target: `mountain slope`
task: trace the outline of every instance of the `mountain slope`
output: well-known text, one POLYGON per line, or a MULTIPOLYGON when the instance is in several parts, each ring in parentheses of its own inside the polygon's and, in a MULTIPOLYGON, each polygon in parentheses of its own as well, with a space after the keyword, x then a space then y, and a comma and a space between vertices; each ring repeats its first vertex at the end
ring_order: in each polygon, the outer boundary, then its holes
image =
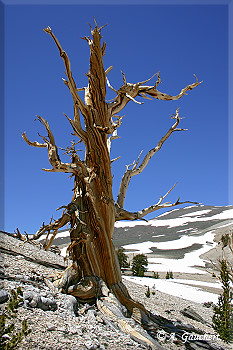
MULTIPOLYGON (((141 220, 133 221, 120 221, 115 224, 115 229, 113 238, 114 244, 117 247, 130 244, 134 244, 146 242, 158 242, 160 245, 152 247, 152 252, 159 256, 168 254, 172 257, 184 256, 185 253, 199 249, 205 243, 200 237, 204 235, 210 231, 215 232, 220 230, 227 233, 233 225, 233 206, 219 206, 219 207, 199 205, 200 206, 191 206, 170 211, 146 222, 141 220), (171 242, 170 247, 168 243, 162 246, 161 242, 171 242), (180 245, 176 246, 179 239, 180 245)), ((67 247, 70 242, 69 235, 69 231, 66 229, 59 232, 52 243, 62 248, 67 247)), ((213 240, 209 242, 210 248, 214 245, 213 240)), ((46 237, 42 236, 39 240, 43 241, 46 237)), ((207 235, 207 239, 212 237, 207 235)))

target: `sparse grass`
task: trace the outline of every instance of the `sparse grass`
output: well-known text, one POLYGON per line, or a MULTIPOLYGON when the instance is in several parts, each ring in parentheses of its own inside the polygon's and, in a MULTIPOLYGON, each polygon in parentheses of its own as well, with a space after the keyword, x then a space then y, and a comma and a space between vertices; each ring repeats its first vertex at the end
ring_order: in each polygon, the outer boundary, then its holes
POLYGON ((21 342, 22 342, 23 338, 27 336, 32 330, 28 329, 27 320, 22 320, 21 330, 17 332, 15 329, 14 319, 16 319, 19 305, 23 300, 22 295, 22 291, 19 286, 16 291, 11 289, 11 295, 6 307, 2 314, 0 316, 0 349, 5 350, 12 350, 16 349, 21 342))

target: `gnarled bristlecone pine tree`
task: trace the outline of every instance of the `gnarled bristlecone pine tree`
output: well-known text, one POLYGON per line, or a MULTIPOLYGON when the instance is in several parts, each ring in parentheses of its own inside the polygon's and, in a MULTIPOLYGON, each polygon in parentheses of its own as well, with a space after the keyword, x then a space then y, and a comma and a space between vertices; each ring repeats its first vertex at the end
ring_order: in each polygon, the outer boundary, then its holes
POLYGON ((67 250, 72 258, 73 264, 66 269, 62 276, 57 282, 57 286, 64 291, 77 297, 80 301, 91 302, 95 301, 99 309, 107 314, 110 319, 115 320, 129 333, 140 341, 147 343, 158 348, 157 332, 162 329, 169 333, 176 332, 178 339, 183 332, 163 318, 153 315, 140 304, 132 299, 122 281, 121 273, 112 240, 115 222, 121 220, 133 220, 142 219, 148 214, 162 208, 167 208, 190 202, 182 202, 178 199, 175 203, 164 202, 165 198, 174 187, 161 197, 157 203, 137 212, 130 212, 124 209, 124 203, 128 187, 132 177, 138 175, 145 169, 153 155, 159 151, 164 143, 174 132, 184 130, 179 127, 180 119, 178 109, 173 117, 174 123, 156 146, 147 153, 141 162, 140 155, 135 163, 127 168, 122 178, 119 190, 118 198, 114 200, 112 190, 112 177, 110 151, 111 143, 117 136, 117 130, 120 126, 122 117, 117 116, 129 102, 137 102, 135 97, 152 98, 160 100, 177 100, 200 84, 197 80, 183 89, 178 95, 173 96, 160 92, 157 88, 160 82, 160 77, 158 72, 155 85, 145 85, 150 79, 133 84, 128 82, 123 73, 123 85, 116 91, 110 84, 107 75, 113 67, 104 70, 103 59, 106 46, 105 42, 101 45, 101 30, 95 22, 95 28, 91 29, 92 39, 88 37, 83 38, 88 42, 90 49, 90 68, 87 76, 89 85, 82 89, 78 89, 72 75, 70 62, 67 54, 63 49, 49 26, 45 30, 53 39, 65 64, 66 76, 65 84, 73 97, 74 118, 66 117, 73 129, 74 133, 85 146, 85 156, 82 160, 77 153, 74 143, 66 149, 66 153, 71 155, 71 163, 63 163, 58 154, 58 148, 48 122, 40 116, 38 118, 47 131, 48 137, 42 137, 43 143, 29 141, 25 133, 22 134, 24 140, 31 146, 47 148, 51 169, 42 169, 49 172, 61 172, 70 173, 74 178, 74 192, 71 202, 65 206, 62 216, 57 220, 47 225, 43 225, 33 237, 33 240, 47 233, 47 237, 44 244, 46 251, 50 248, 57 231, 65 225, 70 223, 70 236, 71 242, 67 250), (127 321, 127 317, 132 317, 148 331, 147 336, 133 329, 127 321), (107 86, 116 93, 115 99, 107 104, 106 100, 106 90, 107 86), (85 101, 80 98, 79 93, 80 90, 85 90, 85 101))

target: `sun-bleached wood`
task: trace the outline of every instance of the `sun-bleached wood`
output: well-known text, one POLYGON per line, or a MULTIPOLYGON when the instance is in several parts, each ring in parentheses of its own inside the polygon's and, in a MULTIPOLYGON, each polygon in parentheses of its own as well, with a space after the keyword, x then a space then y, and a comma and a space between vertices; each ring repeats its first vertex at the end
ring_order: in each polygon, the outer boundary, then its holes
MULTIPOLYGON (((106 305, 98 299, 103 291, 103 283, 116 300, 127 309, 127 313, 147 329, 153 329, 156 335, 156 323, 156 319, 140 304, 131 299, 126 288, 122 282, 120 269, 112 240, 115 221, 125 219, 132 220, 144 218, 147 214, 162 208, 167 208, 190 202, 177 200, 173 203, 163 201, 170 193, 174 186, 153 205, 140 211, 132 213, 123 208, 128 186, 132 177, 141 173, 155 154, 159 151, 164 143, 174 132, 185 130, 178 127, 180 119, 178 108, 173 118, 175 122, 155 147, 148 152, 140 164, 140 156, 132 165, 128 166, 121 182, 117 201, 114 200, 112 190, 112 174, 111 163, 119 158, 111 160, 110 155, 112 141, 118 138, 117 130, 121 125, 123 116, 118 115, 129 102, 141 104, 136 97, 141 97, 145 99, 172 100, 180 99, 188 90, 192 90, 200 84, 197 80, 183 89, 178 95, 174 96, 158 91, 157 87, 162 82, 158 72, 156 84, 149 86, 143 85, 153 78, 133 84, 127 82, 126 76, 123 72, 123 85, 117 90, 111 85, 107 75, 112 70, 112 66, 105 70, 103 60, 106 48, 106 43, 101 44, 101 30, 95 22, 95 27, 90 29, 92 37, 84 37, 90 47, 90 68, 87 74, 88 82, 87 87, 77 88, 72 74, 70 60, 49 26, 44 31, 52 37, 64 62, 66 79, 62 79, 68 88, 73 100, 74 118, 65 115, 72 127, 73 131, 85 148, 85 156, 81 160, 75 147, 77 143, 73 142, 71 147, 65 148, 65 154, 71 157, 71 163, 63 163, 59 156, 55 139, 47 121, 39 116, 38 118, 47 132, 47 137, 41 136, 43 143, 29 141, 25 133, 21 134, 23 138, 30 146, 47 148, 49 161, 52 168, 45 171, 70 173, 74 180, 73 196, 70 203, 62 206, 63 210, 61 218, 46 225, 44 224, 32 238, 37 240, 42 234, 47 234, 44 246, 48 250, 58 230, 63 226, 69 224, 70 237, 71 241, 67 251, 73 260, 73 265, 67 269, 57 284, 64 291, 76 296, 80 301, 90 301, 95 299, 100 308, 106 310, 106 305), (107 86, 117 94, 111 103, 106 101, 106 90, 107 86), (84 91, 84 102, 79 95, 79 91, 84 91)), ((151 339, 147 343, 151 345, 151 339)), ((129 325, 125 328, 130 329, 129 325)))

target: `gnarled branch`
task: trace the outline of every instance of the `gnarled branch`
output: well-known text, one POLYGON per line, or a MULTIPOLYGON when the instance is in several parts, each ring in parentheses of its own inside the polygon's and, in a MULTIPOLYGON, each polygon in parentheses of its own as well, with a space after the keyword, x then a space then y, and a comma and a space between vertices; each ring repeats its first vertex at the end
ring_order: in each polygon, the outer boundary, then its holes
POLYGON ((52 172, 60 172, 73 173, 77 174, 81 172, 82 174, 83 172, 84 165, 80 160, 79 163, 76 159, 75 163, 62 163, 58 154, 58 150, 56 144, 55 145, 55 140, 49 125, 47 121, 40 116, 38 116, 38 119, 43 125, 46 129, 48 133, 48 138, 41 136, 45 143, 43 144, 39 143, 36 141, 33 142, 29 141, 27 137, 25 131, 22 135, 22 136, 26 143, 30 145, 30 146, 39 147, 47 147, 48 151, 48 155, 49 161, 52 166, 52 169, 43 169, 41 170, 52 172))
POLYGON ((163 201, 168 194, 173 190, 176 185, 176 183, 166 194, 160 197, 159 201, 155 204, 147 208, 142 209, 141 211, 135 212, 131 212, 127 211, 120 207, 116 204, 116 216, 115 220, 117 221, 124 220, 138 220, 143 219, 143 217, 150 213, 154 212, 160 209, 173 207, 178 205, 187 204, 201 204, 197 202, 185 201, 181 202, 179 197, 175 203, 167 202, 163 203, 163 201))
POLYGON ((28 139, 25 132, 23 132, 22 135, 23 138, 27 144, 31 146, 43 148, 43 147, 47 147, 47 143, 43 143, 43 144, 36 141, 33 142, 28 139))
POLYGON ((168 94, 161 92, 157 90, 157 86, 161 83, 161 80, 158 71, 157 76, 157 80, 154 86, 144 86, 143 84, 150 80, 151 78, 146 80, 142 82, 136 83, 134 84, 126 82, 125 75, 123 75, 124 79, 124 83, 118 91, 114 91, 118 94, 117 95, 113 102, 109 103, 108 107, 112 115, 120 112, 126 105, 130 100, 140 104, 140 102, 136 101, 134 97, 139 96, 149 99, 147 95, 160 100, 176 100, 180 99, 184 95, 185 95, 188 90, 191 90, 198 86, 202 82, 198 82, 197 76, 194 75, 196 79, 196 82, 187 86, 183 89, 181 91, 178 95, 172 96, 168 94))
POLYGON ((70 215, 66 212, 58 219, 54 222, 46 225, 43 224, 41 228, 35 234, 30 237, 30 240, 36 240, 46 233, 47 231, 47 238, 51 230, 53 232, 51 239, 47 245, 47 239, 46 240, 44 243, 44 246, 46 250, 48 250, 52 244, 53 240, 54 239, 56 235, 58 230, 68 223, 69 223, 70 219, 70 215))
POLYGON ((162 82, 161 81, 159 76, 158 74, 158 79, 155 85, 156 86, 150 87, 152 86, 139 86, 139 92, 144 98, 145 94, 147 94, 154 98, 161 100, 177 100, 181 98, 182 96, 186 94, 186 92, 193 89, 202 83, 203 82, 198 82, 198 80, 195 74, 194 75, 196 79, 196 82, 192 84, 190 84, 181 90, 181 91, 178 95, 172 96, 168 94, 164 93, 161 92, 157 90, 158 83, 162 82))
POLYGON ((180 120, 179 113, 179 109, 177 109, 176 112, 175 116, 172 117, 172 119, 176 119, 176 122, 174 124, 168 131, 161 139, 155 148, 151 149, 146 155, 143 160, 141 164, 139 166, 139 160, 141 153, 139 156, 137 162, 132 164, 132 165, 127 166, 126 172, 125 173, 121 181, 119 192, 118 196, 117 203, 120 208, 123 208, 126 194, 128 187, 129 184, 132 177, 141 173, 145 168, 154 154, 158 152, 161 148, 163 144, 171 135, 174 131, 179 131, 185 129, 176 129, 179 124, 180 120), (129 168, 133 166, 131 169, 129 168))
POLYGON ((77 92, 77 88, 74 80, 72 74, 70 61, 67 54, 62 48, 59 42, 56 37, 53 33, 50 27, 48 27, 43 30, 47 33, 52 37, 57 47, 64 62, 66 70, 66 73, 68 80, 64 80, 64 82, 68 87, 72 96, 74 103, 75 117, 74 117, 76 125, 76 127, 78 131, 78 135, 85 143, 86 139, 86 135, 85 132, 82 128, 79 117, 79 114, 77 110, 79 108, 85 119, 88 116, 89 112, 87 108, 77 92))

